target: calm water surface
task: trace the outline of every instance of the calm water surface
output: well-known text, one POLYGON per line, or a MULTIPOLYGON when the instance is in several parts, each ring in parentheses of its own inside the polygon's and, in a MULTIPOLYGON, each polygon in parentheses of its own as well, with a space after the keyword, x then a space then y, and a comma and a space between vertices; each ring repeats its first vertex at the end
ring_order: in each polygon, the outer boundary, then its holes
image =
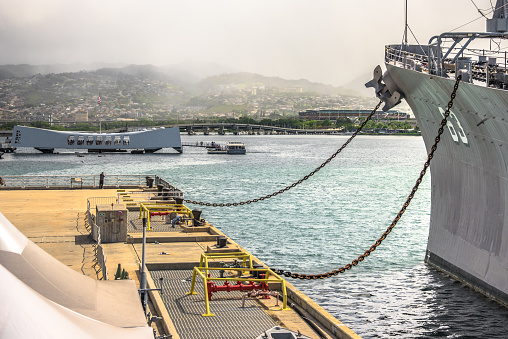
MULTIPOLYGON (((202 209, 205 218, 270 266, 308 274, 328 272, 349 263, 373 244, 389 225, 403 204, 418 176, 426 159, 424 144, 420 137, 384 136, 361 136, 356 139, 333 161, 309 180, 285 193, 263 202, 236 207, 220 208, 189 206, 202 209)), ((344 274, 324 280, 314 281, 290 281, 363 338, 419 338, 434 337, 457 338, 508 338, 508 310, 425 265, 423 261, 427 241, 430 205, 430 176, 425 178, 412 203, 394 230, 378 249, 361 264, 344 274)), ((36 154, 26 150, 21 153, 6 155, 0 162, 0 176, 27 174, 53 175, 116 174, 157 174, 183 190, 187 199, 209 202, 237 202, 260 197, 278 190, 301 178, 329 157, 348 138, 343 136, 181 136, 184 142, 208 141, 225 142, 237 139, 247 143, 247 155, 208 155, 203 148, 186 147, 183 154, 150 154, 146 155, 112 154, 103 155, 89 154, 79 157, 72 153, 53 155, 36 154)))

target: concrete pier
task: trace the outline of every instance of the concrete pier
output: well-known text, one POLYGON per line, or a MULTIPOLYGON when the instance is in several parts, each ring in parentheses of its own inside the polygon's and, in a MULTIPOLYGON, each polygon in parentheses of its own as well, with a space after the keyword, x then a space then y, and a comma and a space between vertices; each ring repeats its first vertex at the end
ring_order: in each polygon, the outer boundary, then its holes
MULTIPOLYGON (((215 308, 218 312, 224 307, 224 316, 204 317, 193 311, 182 312, 187 314, 176 314, 173 308, 176 299, 183 308, 185 295, 179 296, 177 283, 183 281, 178 277, 191 275, 193 267, 198 265, 202 253, 215 246, 217 236, 226 236, 210 224, 191 233, 183 228, 169 229, 171 225, 164 225, 161 218, 161 227, 167 227, 165 231, 147 232, 146 266, 148 270, 148 288, 157 288, 158 276, 165 276, 166 293, 161 296, 158 292, 150 292, 151 300, 149 307, 151 314, 161 317, 162 321, 153 322, 152 326, 160 334, 170 334, 175 338, 200 338, 200 331, 194 332, 199 327, 207 331, 206 326, 229 326, 233 331, 227 335, 220 334, 221 338, 236 338, 254 322, 259 312, 267 315, 266 321, 313 338, 318 338, 323 335, 327 338, 361 338, 288 282, 286 283, 291 310, 284 311, 277 307, 275 298, 251 300, 248 310, 240 308, 242 295, 223 292, 218 299, 211 301, 211 308, 215 308), (302 314, 312 322, 305 322, 302 318, 302 314), (234 314, 233 318, 228 318, 226 314, 234 314)), ((96 279, 101 276, 94 265, 94 244, 85 225, 85 219, 88 197, 117 197, 117 189, 41 190, 0 190, 0 212, 27 237, 44 250, 64 264, 76 271, 96 279)), ((118 263, 129 273, 129 277, 139 286, 138 278, 141 260, 142 235, 130 228, 126 242, 102 244, 107 257, 108 279, 113 280, 118 263)), ((227 239, 228 250, 247 251, 231 240, 227 239)), ((206 303, 200 299, 189 302, 203 313, 206 303)), ((259 328, 259 336, 268 328, 259 328)), ((262 264, 257 258, 253 257, 253 261, 262 264)))

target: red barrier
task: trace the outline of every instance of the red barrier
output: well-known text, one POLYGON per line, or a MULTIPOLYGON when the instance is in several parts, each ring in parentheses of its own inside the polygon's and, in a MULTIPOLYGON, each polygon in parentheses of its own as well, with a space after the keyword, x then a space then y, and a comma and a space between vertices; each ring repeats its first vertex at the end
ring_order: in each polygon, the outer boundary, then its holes
POLYGON ((237 281, 237 283, 233 285, 229 284, 229 282, 225 281, 224 285, 220 286, 221 285, 217 285, 212 281, 208 281, 207 284, 208 296, 208 300, 211 300, 212 294, 213 292, 224 291, 230 292, 231 291, 242 291, 261 290, 268 291, 268 284, 265 282, 261 282, 256 284, 256 283, 250 280, 248 284, 244 284, 240 281, 237 281))
POLYGON ((167 214, 182 212, 179 209, 174 211, 169 211, 153 212, 149 212, 151 218, 151 216, 156 216, 169 215, 167 214))

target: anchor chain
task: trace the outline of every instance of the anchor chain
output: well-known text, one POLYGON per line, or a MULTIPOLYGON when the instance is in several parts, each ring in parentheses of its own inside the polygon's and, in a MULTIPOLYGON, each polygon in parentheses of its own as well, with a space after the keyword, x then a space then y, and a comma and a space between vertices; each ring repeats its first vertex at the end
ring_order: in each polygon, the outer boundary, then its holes
POLYGON ((388 228, 376 242, 372 246, 356 259, 342 267, 336 270, 335 270, 321 274, 309 274, 311 275, 295 273, 288 271, 272 269, 275 273, 296 279, 305 279, 309 280, 314 279, 321 279, 330 277, 347 271, 356 266, 372 253, 381 244, 396 225, 406 210, 418 189, 421 182, 424 177, 436 150, 442 134, 446 125, 458 88, 462 76, 459 74, 455 83, 454 88, 451 94, 451 98, 448 104, 443 118, 433 145, 421 172, 412 190, 401 209, 388 228))
POLYGON ((333 154, 319 166, 311 172, 302 178, 286 187, 276 192, 266 195, 262 197, 240 202, 226 203, 213 203, 201 202, 192 200, 184 199, 184 202, 197 205, 216 207, 228 207, 249 204, 265 200, 274 197, 291 189, 295 187, 311 177, 312 176, 328 164, 350 143, 371 119, 382 103, 382 99, 379 102, 366 119, 357 129, 345 143, 333 154))
POLYGON ((406 201, 397 215, 390 225, 377 241, 374 245, 373 245, 361 255, 350 263, 343 266, 336 270, 320 274, 307 274, 293 273, 289 271, 280 270, 276 269, 272 269, 275 273, 296 279, 305 279, 309 280, 314 279, 322 279, 331 277, 340 273, 343 273, 357 265, 364 260, 385 240, 402 216, 411 202, 428 168, 437 149, 437 145, 441 139, 441 134, 443 134, 444 128, 448 122, 448 117, 450 114, 450 110, 453 106, 453 101, 457 93, 462 76, 459 74, 456 81, 445 112, 444 117, 438 130, 437 135, 431 148, 429 154, 421 172, 406 201))

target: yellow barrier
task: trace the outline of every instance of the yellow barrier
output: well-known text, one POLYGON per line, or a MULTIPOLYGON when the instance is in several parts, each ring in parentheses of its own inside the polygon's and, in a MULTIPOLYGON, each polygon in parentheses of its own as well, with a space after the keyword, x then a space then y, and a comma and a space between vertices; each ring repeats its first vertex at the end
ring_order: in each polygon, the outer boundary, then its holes
POLYGON ((167 204, 145 203, 140 203, 140 210, 139 219, 147 217, 147 231, 151 231, 150 219, 151 213, 158 212, 182 214, 186 215, 191 218, 193 218, 192 212, 189 208, 182 204, 167 204))
POLYGON ((194 295, 198 293, 194 291, 196 276, 199 274, 203 281, 204 285, 204 293, 206 308, 206 313, 202 314, 202 316, 216 316, 210 310, 208 294, 208 281, 225 281, 248 282, 263 282, 267 283, 272 282, 276 282, 281 283, 281 287, 283 296, 283 301, 282 310, 290 310, 287 306, 287 296, 285 280, 276 274, 271 270, 267 268, 252 268, 252 256, 245 252, 234 252, 230 253, 205 253, 201 255, 200 266, 193 269, 193 274, 190 292, 186 293, 188 295, 194 295), (236 271, 245 271, 246 267, 250 271, 261 272, 265 273, 265 278, 261 279, 253 278, 236 278, 232 277, 224 278, 216 278, 208 276, 209 271, 225 270, 236 271), (218 259, 229 258, 242 258, 244 267, 238 268, 216 268, 208 267, 208 258, 218 259), (246 260, 249 259, 249 267, 246 266, 246 260), (273 275, 273 279, 269 277, 273 275))
MULTIPOLYGON (((199 267, 208 267, 208 259, 243 259, 243 267, 252 269, 253 267, 252 255, 246 252, 231 252, 227 253, 202 253, 201 255, 199 267), (248 258, 249 262, 249 266, 248 268, 246 262, 248 258)), ((207 276, 209 271, 206 271, 207 276)))

